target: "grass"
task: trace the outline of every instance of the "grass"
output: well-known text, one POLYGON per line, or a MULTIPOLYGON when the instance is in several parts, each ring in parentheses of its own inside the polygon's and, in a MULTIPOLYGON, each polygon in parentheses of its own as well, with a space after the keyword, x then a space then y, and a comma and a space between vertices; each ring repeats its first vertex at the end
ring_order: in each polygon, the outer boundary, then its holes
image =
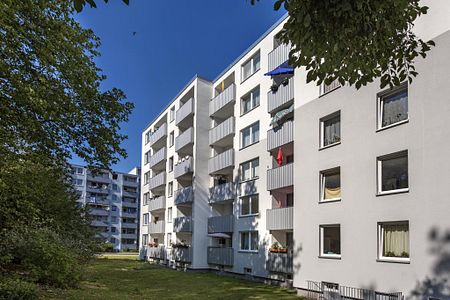
POLYGON ((140 257, 139 256, 137 252, 133 253, 134 252, 119 252, 115 253, 103 253, 96 256, 99 258, 113 259, 126 260, 136 260, 140 257))
POLYGON ((42 299, 128 299, 275 299, 294 299, 299 300, 294 291, 226 276, 221 276, 210 273, 198 273, 177 271, 143 262, 131 260, 124 260, 96 259, 88 268, 84 280, 81 284, 79 289, 61 290, 45 290, 42 295, 42 299))

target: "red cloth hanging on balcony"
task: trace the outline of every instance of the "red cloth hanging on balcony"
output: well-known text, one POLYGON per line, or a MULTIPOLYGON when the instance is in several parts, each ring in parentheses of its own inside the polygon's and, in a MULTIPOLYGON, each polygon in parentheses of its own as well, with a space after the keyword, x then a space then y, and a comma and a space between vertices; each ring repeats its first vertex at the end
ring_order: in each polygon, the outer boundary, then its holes
POLYGON ((283 166, 282 165, 284 159, 283 154, 281 148, 278 149, 278 153, 276 159, 276 160, 279 166, 283 166))

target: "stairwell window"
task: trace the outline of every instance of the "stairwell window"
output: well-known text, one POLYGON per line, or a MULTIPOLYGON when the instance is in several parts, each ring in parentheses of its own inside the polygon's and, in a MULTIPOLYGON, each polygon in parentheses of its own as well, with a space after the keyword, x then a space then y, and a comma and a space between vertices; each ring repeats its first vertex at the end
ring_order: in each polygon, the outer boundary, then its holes
POLYGON ((240 232, 240 249, 241 251, 252 252, 257 252, 258 250, 258 241, 259 243, 258 231, 248 231, 244 232, 240 232))
POLYGON ((385 261, 410 262, 410 249, 409 226, 409 221, 401 221, 399 222, 382 222, 378 223, 378 260, 385 261))
POLYGON ((143 205, 148 205, 149 197, 149 193, 144 193, 143 196, 143 205))
POLYGON ((170 108, 169 117, 169 122, 172 122, 174 120, 175 116, 175 106, 173 106, 170 108))
POLYGON ((341 248, 340 229, 340 225, 320 225, 320 257, 329 258, 341 258, 341 248))
POLYGON ((168 216, 167 221, 168 223, 172 223, 173 218, 172 211, 172 207, 169 207, 167 213, 168 216))
POLYGON ((149 171, 145 173, 144 174, 144 185, 148 184, 149 182, 150 173, 149 171))
POLYGON ((142 246, 147 246, 148 244, 148 234, 143 234, 142 242, 142 246))
POLYGON ((247 113, 260 105, 260 87, 258 86, 252 90, 241 98, 241 115, 243 115, 247 113))
POLYGON ((168 163, 168 171, 171 172, 173 171, 174 165, 174 158, 173 156, 169 158, 168 163))
POLYGON ((257 215, 259 212, 259 198, 258 194, 254 194, 256 195, 244 196, 246 197, 241 197, 240 202, 240 216, 250 216, 257 215))
POLYGON ((380 93, 378 96, 378 129, 383 129, 407 122, 408 120, 408 88, 407 84, 403 84, 403 85, 399 87, 389 91, 380 93))
POLYGON ((168 185, 168 197, 172 197, 173 195, 173 182, 169 182, 168 185))
POLYGON ((249 146, 259 141, 259 121, 241 130, 241 149, 249 146))
POLYGON ((340 144, 341 140, 341 118, 340 111, 339 111, 320 119, 320 136, 321 134, 320 143, 320 148, 326 148, 335 145, 340 144))
POLYGON ((409 190, 408 169, 408 151, 401 151, 399 152, 380 157, 377 159, 378 179, 378 195, 402 192, 406 192, 409 190))
POLYGON ((169 147, 172 147, 174 144, 174 131, 171 131, 169 135, 169 147))
POLYGON ((148 225, 149 219, 149 215, 150 214, 147 213, 143 214, 143 223, 144 225, 148 225))
POLYGON ((340 171, 340 167, 320 172, 321 188, 321 193, 320 202, 335 201, 341 200, 341 186, 340 171))
POLYGON ((255 73, 260 69, 260 54, 259 49, 254 55, 241 66, 241 82, 245 81, 248 78, 255 73))

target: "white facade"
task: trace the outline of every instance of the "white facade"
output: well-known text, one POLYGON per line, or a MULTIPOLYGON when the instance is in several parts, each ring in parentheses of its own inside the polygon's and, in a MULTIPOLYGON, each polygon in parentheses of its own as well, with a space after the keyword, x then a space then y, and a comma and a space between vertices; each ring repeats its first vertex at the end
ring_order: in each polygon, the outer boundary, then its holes
POLYGON ((208 268, 290 282, 302 292, 309 289, 342 294, 341 286, 380 291, 385 293, 402 292, 409 300, 416 291, 418 300, 431 296, 444 298, 450 291, 439 291, 439 280, 448 275, 436 266, 439 262, 444 265, 443 258, 434 257, 429 250, 450 228, 448 214, 450 207, 442 187, 450 178, 446 173, 449 168, 446 117, 450 109, 448 81, 450 38, 450 3, 443 1, 425 1, 430 7, 429 13, 417 22, 416 33, 425 39, 434 39, 437 44, 426 58, 417 61, 418 76, 412 84, 393 91, 379 90, 379 81, 357 90, 352 87, 319 87, 314 84, 306 84, 306 72, 297 68, 293 75, 263 76, 287 61, 288 46, 277 44, 275 37, 285 21, 280 21, 212 82, 196 76, 168 106, 142 133, 142 191, 150 193, 148 197, 165 196, 163 205, 142 199, 141 208, 142 255, 164 263, 198 269, 208 268), (169 169, 172 155, 177 163, 183 157, 192 156, 193 169, 179 181, 169 169), (179 152, 170 146, 170 131, 177 137, 193 124, 193 140, 179 152), (178 206, 169 192, 169 182, 173 182, 173 190, 193 185, 193 200, 178 206), (178 112, 189 98, 194 98, 192 110, 180 126, 170 119, 172 106, 178 112), (174 218, 182 216, 192 217, 190 232, 178 232, 169 221, 169 207, 174 218), (149 150, 154 158, 164 146, 166 150, 159 163, 146 163, 153 158, 145 158, 149 150), (158 180, 158 173, 165 178, 155 186, 145 182, 145 176, 158 180), (271 125, 272 117, 281 115, 281 120, 271 125), (167 237, 174 243, 185 242, 172 248, 167 237), (150 130, 156 138, 145 138, 150 130), (394 235, 403 243, 392 243, 394 235), (166 132, 158 136, 160 127, 166 132), (158 221, 165 224, 156 229, 158 221), (149 223, 143 222, 146 213, 149 223))

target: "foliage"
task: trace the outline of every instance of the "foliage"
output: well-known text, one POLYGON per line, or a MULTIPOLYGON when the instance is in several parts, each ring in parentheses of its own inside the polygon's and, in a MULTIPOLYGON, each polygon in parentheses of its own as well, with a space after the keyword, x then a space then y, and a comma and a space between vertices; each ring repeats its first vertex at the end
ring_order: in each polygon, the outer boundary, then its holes
MULTIPOLYGON (((411 82, 419 74, 415 71, 414 62, 419 56, 425 58, 427 53, 434 44, 433 41, 424 42, 413 33, 413 23, 420 16, 427 13, 428 7, 419 5, 419 0, 398 0, 394 1, 376 0, 359 1, 347 0, 276 0, 274 6, 275 10, 280 9, 282 5, 287 10, 289 17, 280 34, 281 39, 285 44, 290 43, 292 47, 289 57, 289 63, 295 67, 306 67, 307 73, 307 82, 316 81, 318 85, 325 81, 327 85, 337 79, 342 85, 346 83, 353 85, 358 89, 377 78, 381 76, 381 87, 390 86, 397 86, 407 79, 411 82)), ((251 0, 252 4, 260 0, 251 0)))
POLYGON ((31 283, 15 278, 2 278, 0 281, 0 300, 19 300, 28 299, 26 300, 38 299, 38 291, 35 284, 31 283))
MULTIPOLYGON (((96 0, 71 0, 73 1, 73 5, 75 9, 77 12, 81 12, 83 8, 86 4, 87 3, 92 7, 90 8, 95 8, 97 7, 95 1, 96 0)), ((129 0, 122 0, 125 4, 129 5, 129 0)), ((106 3, 108 3, 108 0, 102 0, 106 3)))

